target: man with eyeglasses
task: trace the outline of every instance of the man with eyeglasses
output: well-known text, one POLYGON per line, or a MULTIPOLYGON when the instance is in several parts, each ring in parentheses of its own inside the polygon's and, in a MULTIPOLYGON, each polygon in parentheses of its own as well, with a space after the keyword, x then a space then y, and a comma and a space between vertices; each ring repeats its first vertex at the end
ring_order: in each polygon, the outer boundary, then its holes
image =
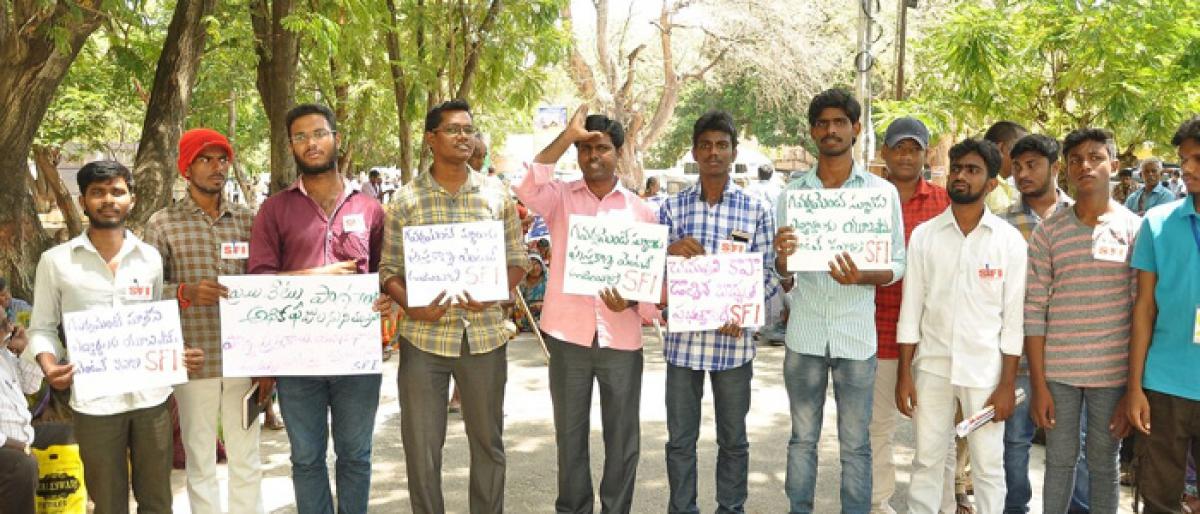
MULTIPOLYGON (((145 241, 156 248, 163 257, 164 291, 178 299, 185 345, 202 348, 207 357, 200 371, 190 373, 188 382, 175 387, 182 441, 189 457, 186 461, 189 498, 192 513, 221 513, 215 456, 218 426, 226 444, 229 472, 229 507, 231 512, 263 512, 261 489, 261 458, 259 452, 259 426, 256 422, 248 430, 241 427, 241 398, 251 387, 251 378, 222 377, 219 299, 227 295, 227 289, 216 281, 219 275, 244 275, 254 214, 248 208, 226 200, 222 194, 234 152, 227 138, 218 132, 207 128, 197 128, 185 132, 180 139, 178 165, 182 178, 187 181, 187 194, 174 204, 153 214, 145 227, 145 241)), ((265 388, 259 390, 259 399, 269 399, 271 383, 263 379, 265 388)))
MULTIPOLYGON (((385 213, 379 202, 352 188, 348 180, 337 171, 337 152, 340 141, 333 112, 325 105, 303 104, 290 110, 286 119, 292 151, 300 176, 291 186, 265 200, 254 220, 249 249, 248 274, 344 275, 378 271, 385 213)), ((367 513, 370 487, 372 438, 381 382, 380 374, 336 376, 290 376, 277 378, 279 401, 291 447, 292 479, 299 513, 334 513, 326 462, 327 443, 331 427, 336 458, 337 513, 367 513)))
POLYGON ((472 118, 467 102, 455 99, 432 108, 426 115, 424 141, 432 150, 433 164, 398 191, 389 206, 380 278, 384 291, 404 309, 406 315, 399 321, 400 357, 398 380, 402 440, 405 450, 411 511, 419 514, 445 512, 441 475, 442 450, 445 442, 450 377, 458 385, 461 395, 461 409, 471 453, 469 496, 471 513, 503 512, 506 461, 502 436, 504 395, 507 378, 506 344, 509 338, 502 307, 496 302, 480 302, 467 293, 455 299, 440 293, 429 306, 415 307, 408 305, 403 228, 409 226, 498 220, 503 222, 508 290, 517 286, 530 264, 522 242, 522 232, 514 202, 500 182, 471 169, 467 163, 475 148, 472 118))

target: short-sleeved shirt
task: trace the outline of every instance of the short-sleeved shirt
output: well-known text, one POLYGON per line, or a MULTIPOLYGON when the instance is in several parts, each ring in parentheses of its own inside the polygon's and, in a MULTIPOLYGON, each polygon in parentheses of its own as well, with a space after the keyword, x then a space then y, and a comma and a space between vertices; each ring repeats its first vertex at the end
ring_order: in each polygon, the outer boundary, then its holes
MULTIPOLYGON (((730 179, 726 183, 718 203, 711 205, 705 200, 700 182, 665 200, 659 211, 659 222, 668 227, 668 239, 670 243, 689 237, 694 238, 704 249, 707 254, 717 254, 721 240, 729 240, 735 231, 750 235, 746 252, 761 252, 763 257, 763 275, 765 298, 769 299, 778 293, 778 282, 772 270, 775 254, 772 244, 774 233, 774 219, 759 199, 747 193, 730 179)), ((674 366, 696 370, 719 371, 741 367, 756 356, 752 329, 745 329, 738 338, 722 335, 715 330, 666 334, 664 346, 664 355, 667 362, 674 366)))
POLYGON ((1193 196, 1149 210, 1144 218, 1134 249, 1130 265, 1135 269, 1156 273, 1155 299, 1157 308, 1157 315, 1143 374, 1143 388, 1200 402, 1200 345, 1193 342, 1196 310, 1200 302, 1200 220, 1195 209, 1193 196))
MULTIPOLYGON (((180 283, 195 283, 203 279, 216 280, 218 276, 245 274, 247 256, 231 255, 237 258, 223 258, 222 245, 249 244, 254 214, 246 207, 227 201, 221 202, 217 219, 211 217, 187 194, 173 205, 156 212, 148 221, 144 231, 145 241, 156 248, 163 257, 164 289, 166 295, 175 294, 180 283)), ((193 304, 179 312, 185 345, 203 349, 205 358, 202 370, 188 374, 191 379, 222 377, 222 361, 219 306, 201 306, 193 304)))
POLYGON ((1108 258, 1097 258, 1097 251, 1109 251, 1119 247, 1131 250, 1141 219, 1127 209, 1113 201, 1111 211, 1101 216, 1096 228, 1081 222, 1072 208, 1061 208, 1038 225, 1029 241, 1029 256, 1025 300, 1025 335, 1045 337, 1045 373, 1048 380, 1078 387, 1116 387, 1124 384, 1127 377, 1131 314, 1136 287, 1135 272, 1128 265, 1128 256, 1113 252, 1108 258))
MULTIPOLYGON (((875 356, 877 348, 875 317, 875 285, 842 285, 835 281, 827 271, 794 272, 795 285, 787 294, 790 311, 785 340, 788 349, 801 354, 858 360, 865 360, 875 356)), ((898 192, 891 183, 865 170, 859 163, 855 162, 850 176, 840 187, 845 189, 858 188, 881 189, 892 197, 892 217, 891 270, 893 274, 892 284, 901 280, 905 273, 905 229, 898 192)), ((786 221, 787 194, 790 190, 825 189, 815 165, 810 172, 794 176, 780 197, 777 208, 777 219, 782 226, 786 221)))
MULTIPOLYGON (((903 290, 903 280, 888 285, 876 287, 875 304, 875 321, 878 340, 877 359, 893 360, 899 358, 899 349, 896 339, 896 326, 898 322, 903 290)), ((904 225, 904 237, 907 244, 915 227, 942 213, 951 203, 945 188, 919 178, 917 187, 912 197, 900 206, 904 225)))
POLYGON ((332 214, 328 215, 308 194, 304 188, 302 179, 298 179, 291 186, 267 199, 261 206, 253 224, 247 274, 268 274, 303 270, 350 260, 356 261, 358 273, 374 273, 378 268, 384 221, 383 209, 378 201, 352 188, 348 181, 343 180, 344 189, 332 214))
MULTIPOLYGON (((383 284, 393 277, 406 278, 405 268, 403 228, 409 226, 460 223, 500 220, 504 227, 505 255, 507 266, 528 269, 529 261, 523 244, 521 227, 515 205, 502 182, 472 170, 457 192, 452 194, 440 185, 428 171, 420 173, 411 181, 396 192, 388 207, 388 220, 380 269, 380 279, 383 284)), ((488 353, 504 345, 508 340, 508 334, 502 328, 505 313, 498 303, 480 312, 470 312, 453 305, 437 322, 426 322, 404 317, 399 322, 398 332, 415 347, 423 351, 445 357, 460 357, 464 333, 472 354, 488 353)))
MULTIPOLYGON (((139 240, 132 232, 126 231, 123 244, 114 259, 120 263, 113 274, 85 232, 74 239, 45 251, 39 260, 35 280, 34 304, 29 331, 29 343, 21 357, 33 361, 42 353, 52 353, 57 359, 70 358, 65 346, 59 338, 59 327, 64 313, 109 308, 155 300, 163 296, 161 256, 155 248, 139 240), (129 286, 151 286, 150 300, 128 297, 129 286)), ((97 416, 116 414, 162 405, 173 390, 169 387, 159 387, 83 401, 77 400, 73 386, 69 405, 76 411, 97 416)))

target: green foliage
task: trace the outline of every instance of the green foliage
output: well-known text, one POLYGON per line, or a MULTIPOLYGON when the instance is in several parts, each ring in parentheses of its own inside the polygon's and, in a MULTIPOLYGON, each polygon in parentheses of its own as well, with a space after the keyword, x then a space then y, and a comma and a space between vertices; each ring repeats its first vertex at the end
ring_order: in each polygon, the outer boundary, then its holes
POLYGON ((738 125, 739 137, 752 137, 765 147, 776 147, 802 144, 812 153, 816 150, 809 137, 805 108, 809 100, 794 92, 788 92, 778 101, 771 102, 763 100, 763 95, 759 94, 764 85, 758 75, 749 72, 722 83, 710 83, 694 82, 685 87, 669 128, 651 149, 646 158, 646 166, 652 168, 668 168, 674 165, 682 153, 691 147, 692 123, 708 110, 719 109, 729 111, 738 125))
POLYGON ((1200 12, 1190 0, 1116 0, 1086 4, 1067 0, 1027 0, 988 6, 977 0, 958 4, 926 38, 914 42, 915 77, 908 100, 878 102, 879 128, 895 117, 912 114, 926 121, 936 133, 978 134, 995 120, 1010 119, 1058 137, 1075 128, 1094 125, 1112 129, 1123 146, 1149 140, 1165 145, 1180 121, 1200 109, 1200 12))

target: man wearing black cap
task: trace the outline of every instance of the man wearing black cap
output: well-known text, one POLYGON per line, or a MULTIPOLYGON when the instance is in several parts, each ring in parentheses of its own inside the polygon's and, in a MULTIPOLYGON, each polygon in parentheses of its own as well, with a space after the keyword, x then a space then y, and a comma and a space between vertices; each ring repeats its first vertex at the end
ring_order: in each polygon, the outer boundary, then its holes
MULTIPOLYGON (((228 138, 213 130, 198 127, 181 135, 178 170, 187 183, 187 196, 151 216, 145 230, 146 241, 162 254, 164 291, 178 299, 185 345, 203 349, 207 358, 202 369, 189 374, 189 381, 176 387, 174 393, 179 408, 181 436, 187 454, 186 467, 191 512, 199 514, 221 513, 219 485, 215 459, 219 425, 226 445, 229 471, 229 512, 263 513, 258 423, 252 423, 250 429, 244 429, 240 423, 243 397, 251 387, 251 379, 223 377, 220 329, 219 298, 227 296, 227 288, 217 282, 218 275, 244 275, 249 254, 249 242, 254 215, 247 207, 225 200, 222 194, 234 154, 228 138)), ((268 379, 259 390, 260 401, 269 398, 272 384, 268 379)))
MULTIPOLYGON (((870 433, 872 460, 872 511, 879 513, 894 513, 889 504, 895 488, 895 468, 892 443, 898 418, 894 400, 899 350, 896 340, 896 329, 902 297, 903 280, 888 285, 876 286, 875 305, 875 328, 878 340, 876 373, 870 433)), ((929 133, 923 122, 911 117, 895 119, 887 128, 881 153, 887 167, 887 178, 899 192, 906 244, 916 226, 936 216, 946 209, 950 202, 946 189, 923 179, 922 174, 929 152, 929 133)))

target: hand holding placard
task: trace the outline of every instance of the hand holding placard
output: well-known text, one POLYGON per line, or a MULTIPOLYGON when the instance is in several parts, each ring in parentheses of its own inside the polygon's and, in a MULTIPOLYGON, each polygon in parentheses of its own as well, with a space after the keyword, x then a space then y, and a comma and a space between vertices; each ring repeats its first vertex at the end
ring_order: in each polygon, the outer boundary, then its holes
POLYGON ((502 301, 508 299, 507 255, 504 240, 503 221, 483 221, 466 223, 408 226, 403 228, 405 269, 405 284, 408 295, 408 307, 420 307, 428 305, 442 292, 455 299, 462 297, 464 292, 469 290, 473 299, 482 302, 502 301))
POLYGON ((187 370, 184 364, 184 348, 177 303, 173 300, 125 305, 108 309, 96 309, 63 314, 63 324, 69 356, 74 371, 73 380, 75 397, 81 401, 159 387, 164 387, 187 382, 187 370))
POLYGON ((594 296, 604 289, 614 286, 625 299, 659 303, 664 263, 666 259, 667 227, 663 225, 600 217, 572 215, 569 220, 567 248, 564 270, 563 292, 567 294, 594 296))
POLYGON ((887 190, 878 188, 861 189, 831 189, 789 190, 786 194, 786 226, 791 228, 795 239, 776 243, 793 245, 794 250, 787 258, 787 271, 830 271, 832 262, 841 254, 848 254, 860 270, 886 270, 890 268, 893 225, 892 196, 887 190))

